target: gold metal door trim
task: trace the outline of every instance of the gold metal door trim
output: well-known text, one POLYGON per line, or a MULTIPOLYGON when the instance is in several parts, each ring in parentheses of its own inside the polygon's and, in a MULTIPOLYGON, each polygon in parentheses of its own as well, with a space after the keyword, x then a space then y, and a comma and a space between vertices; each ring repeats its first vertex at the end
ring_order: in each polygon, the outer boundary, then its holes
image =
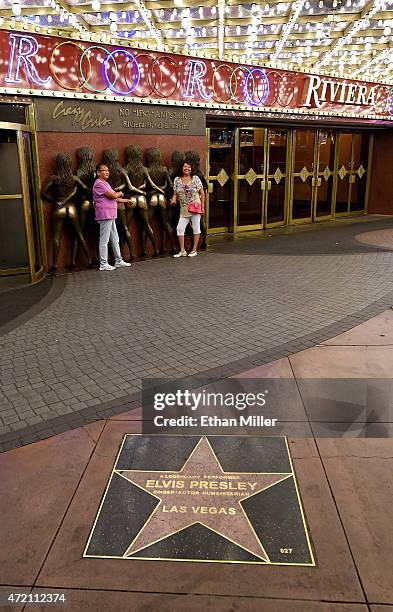
MULTIPOLYGON (((213 183, 218 180, 218 175, 210 175, 210 150, 215 149, 232 148, 234 144, 215 146, 210 144, 211 129, 209 126, 206 130, 206 147, 207 151, 206 156, 206 171, 205 176, 207 177, 208 185, 208 190, 205 205, 205 219, 208 235, 233 233, 232 218, 231 211, 229 211, 229 224, 226 226, 211 228, 209 224, 210 202, 210 195, 213 191, 213 183)), ((229 175, 229 180, 234 180, 234 175, 229 175)), ((234 206, 235 199, 234 197, 232 206, 234 206)), ((236 156, 236 148, 235 150, 235 158, 236 156)))
POLYGON ((27 173, 26 169, 23 142, 23 134, 20 130, 17 134, 17 145, 18 149, 19 165, 22 187, 22 197, 26 239, 27 243, 27 250, 31 279, 33 282, 33 277, 35 268, 34 247, 32 223, 31 207, 28 183, 27 173))
MULTIPOLYGON (((367 170, 366 170, 365 174, 367 174, 366 179, 366 187, 365 194, 364 207, 359 210, 351 211, 352 193, 352 186, 356 181, 357 171, 354 167, 355 159, 354 161, 355 145, 355 134, 360 132, 353 132, 352 135, 351 161, 349 175, 349 185, 348 204, 348 208, 347 215, 349 216, 362 215, 366 214, 366 210, 368 210, 368 195, 367 191, 369 188, 369 182, 371 173, 370 170, 370 148, 372 154, 372 149, 373 135, 370 135, 369 141, 368 152, 367 170)), ((359 177, 359 181, 361 180, 359 177)))
MULTIPOLYGON (((214 177, 210 177, 210 128, 206 128, 206 159, 205 176, 208 177, 208 184, 210 184, 210 180, 214 177)), ((210 190, 210 185, 206 193, 205 209, 205 217, 206 231, 208 235, 210 233, 209 222, 209 212, 210 190)))
POLYGON ((367 174, 366 184, 365 201, 364 214, 368 214, 369 197, 370 189, 371 178, 372 166, 374 146, 374 134, 370 135, 368 155, 367 174))
MULTIPOLYGON (((32 130, 29 124, 22 124, 10 122, 1 122, 0 120, 0 129, 11 130, 19 132, 20 131, 24 131, 31 132, 32 130)), ((29 113, 29 108, 28 111, 29 113)))
POLYGON ((313 159, 311 184, 312 188, 311 203, 311 218, 312 222, 316 222, 318 218, 316 215, 317 201, 317 194, 318 190, 317 179, 319 167, 320 151, 319 141, 321 130, 316 129, 314 135, 314 155, 313 159))
MULTIPOLYGON (((313 205, 313 188, 311 195, 311 210, 310 217, 306 217, 299 219, 293 219, 293 204, 294 184, 294 180, 296 176, 300 176, 300 173, 295 173, 294 170, 295 161, 296 143, 296 128, 294 128, 292 138, 293 138, 292 149, 291 172, 291 197, 290 201, 289 222, 288 224, 294 225, 298 225, 308 223, 312 223, 313 205)), ((314 133, 314 141, 313 160, 315 160, 315 150, 316 130, 312 130, 314 133)), ((311 172, 308 177, 313 176, 313 172, 311 172)))
POLYGON ((221 234, 228 234, 229 232, 228 227, 224 227, 210 228, 208 232, 210 234, 208 235, 221 234))
POLYGON ((0 196, 0 200, 20 199, 22 199, 22 195, 21 193, 19 194, 8 194, 10 195, 5 194, 1 194, 0 196))
POLYGON ((336 203, 338 180, 338 167, 340 147, 340 134, 337 130, 336 135, 334 156, 333 173, 332 200, 332 206, 331 210, 332 216, 332 220, 334 220, 336 215, 335 208, 336 210, 336 203))
MULTIPOLYGON (((240 131, 245 130, 254 131, 257 129, 263 130, 264 154, 264 173, 256 174, 255 183, 257 180, 266 181, 266 148, 267 128, 263 127, 246 127, 242 126, 235 129, 235 170, 233 178, 234 182, 234 219, 233 232, 237 233, 245 231, 262 230, 264 226, 263 223, 263 216, 265 191, 261 188, 260 192, 261 196, 261 222, 256 224, 248 225, 238 225, 238 210, 239 204, 238 200, 239 192, 239 182, 244 179, 247 183, 246 174, 238 174, 241 143, 240 142, 240 131)), ((254 143, 242 143, 248 146, 254 146, 254 143)))
POLYGON ((314 222, 328 221, 333 219, 333 215, 334 185, 334 177, 335 159, 336 153, 337 139, 338 133, 332 130, 334 137, 334 147, 333 170, 331 177, 333 174, 333 183, 332 192, 330 200, 330 213, 324 215, 318 216, 316 214, 317 210, 318 198, 318 189, 321 185, 324 178, 323 171, 319 171, 320 157, 320 144, 319 137, 321 132, 327 130, 318 130, 317 138, 318 158, 315 177, 316 181, 315 190, 315 195, 314 222))
POLYGON ((38 239, 39 243, 38 248, 40 248, 41 269, 36 272, 33 269, 32 280, 34 282, 40 279, 48 269, 47 250, 43 209, 43 203, 41 197, 40 172, 36 126, 35 109, 34 104, 29 104, 27 111, 27 115, 30 127, 27 131, 31 131, 31 146, 32 154, 33 176, 34 186, 37 199, 37 207, 36 211, 37 215, 38 233, 38 239))
POLYGON ((29 267, 22 267, 18 268, 6 269, 1 269, 0 272, 0 277, 3 276, 11 276, 16 275, 29 274, 30 276, 30 271, 29 267))
MULTIPOLYGON (((22 194, 12 195, 12 199, 22 199, 23 205, 24 228, 26 239, 27 251, 30 269, 26 268, 11 269, 0 274, 19 274, 30 273, 31 279, 33 283, 42 278, 45 269, 46 259, 46 247, 42 206, 40 195, 39 170, 38 163, 38 155, 35 126, 34 106, 32 102, 25 102, 27 107, 26 117, 29 124, 19 124, 11 122, 0 122, 0 129, 8 130, 16 132, 17 138, 17 145, 19 166, 22 186, 22 194), (32 150, 33 179, 35 186, 37 197, 37 209, 38 239, 39 243, 37 246, 40 250, 41 268, 35 272, 34 251, 34 242, 31 224, 30 201, 23 143, 23 132, 29 133, 31 138, 32 150)), ((0 199, 10 199, 10 196, 0 197, 0 199)))
POLYGON ((239 149, 239 129, 238 126, 235 130, 235 151, 234 162, 233 185, 233 232, 237 232, 238 214, 238 179, 239 149))
POLYGON ((287 148, 286 166, 287 184, 287 189, 285 206, 286 210, 284 211, 285 215, 285 224, 288 225, 290 224, 291 214, 292 188, 292 171, 293 169, 292 164, 293 148, 293 144, 294 130, 288 130, 289 140, 287 148))
MULTIPOLYGON (((266 229, 283 226, 287 224, 287 214, 286 210, 287 204, 288 181, 287 179, 289 171, 288 158, 289 136, 290 130, 286 130, 286 142, 285 173, 283 173, 280 180, 285 179, 284 205, 283 220, 269 223, 267 222, 268 214, 268 189, 265 193, 265 201, 263 209, 263 227, 266 229)), ((269 131, 275 128, 268 127, 266 131, 266 163, 265 167, 266 175, 266 180, 270 181, 274 180, 274 174, 268 174, 268 172, 270 161, 270 156, 269 131)))
MULTIPOLYGON (((337 218, 345 217, 349 215, 349 206, 350 198, 349 200, 350 192, 350 184, 349 186, 347 200, 347 211, 337 212, 335 211, 334 217, 337 218)), ((344 178, 345 179, 340 179, 339 174, 338 175, 339 170, 338 166, 339 164, 339 160, 337 160, 337 169, 336 184, 337 182, 336 190, 335 207, 336 209, 337 199, 338 180, 346 180, 349 175, 351 170, 350 169, 344 178)), ((353 133, 351 133, 352 138, 351 143, 351 151, 350 155, 349 168, 351 169, 352 159, 353 133)), ((341 139, 344 132, 340 132, 339 137, 340 143, 339 152, 341 151, 341 139)), ((339 153, 338 155, 339 158, 339 153)))

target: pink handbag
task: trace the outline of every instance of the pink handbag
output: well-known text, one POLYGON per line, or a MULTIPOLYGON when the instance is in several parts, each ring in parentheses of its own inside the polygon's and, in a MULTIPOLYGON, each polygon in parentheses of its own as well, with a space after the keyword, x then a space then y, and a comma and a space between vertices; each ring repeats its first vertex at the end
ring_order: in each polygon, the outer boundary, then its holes
POLYGON ((202 206, 200 202, 190 202, 188 205, 188 212, 192 213, 193 214, 202 214, 202 206))

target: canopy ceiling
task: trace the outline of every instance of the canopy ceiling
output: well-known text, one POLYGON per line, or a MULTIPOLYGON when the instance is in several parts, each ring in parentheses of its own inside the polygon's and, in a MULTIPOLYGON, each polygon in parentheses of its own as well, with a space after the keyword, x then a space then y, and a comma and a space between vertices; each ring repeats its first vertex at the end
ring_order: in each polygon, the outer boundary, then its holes
POLYGON ((220 60, 307 71, 388 83, 393 82, 393 0, 300 0, 288 2, 274 0, 250 2, 239 0, 110 0, 0 0, 0 21, 1 27, 97 41, 119 43, 123 45, 185 54, 202 57, 214 57, 220 60))

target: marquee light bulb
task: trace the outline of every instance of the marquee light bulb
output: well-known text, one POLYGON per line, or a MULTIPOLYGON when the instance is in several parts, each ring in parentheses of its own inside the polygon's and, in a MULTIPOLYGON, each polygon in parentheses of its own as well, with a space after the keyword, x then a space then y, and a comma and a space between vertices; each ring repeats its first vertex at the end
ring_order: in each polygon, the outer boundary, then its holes
POLYGON ((110 24, 110 31, 114 33, 115 32, 117 32, 118 27, 116 22, 112 21, 110 24))
POLYGON ((101 6, 100 1, 98 0, 93 0, 92 3, 92 10, 96 12, 98 12, 100 10, 101 6))
POLYGON ((20 16, 22 11, 21 12, 21 7, 19 3, 20 2, 16 2, 12 4, 12 11, 15 16, 20 16))

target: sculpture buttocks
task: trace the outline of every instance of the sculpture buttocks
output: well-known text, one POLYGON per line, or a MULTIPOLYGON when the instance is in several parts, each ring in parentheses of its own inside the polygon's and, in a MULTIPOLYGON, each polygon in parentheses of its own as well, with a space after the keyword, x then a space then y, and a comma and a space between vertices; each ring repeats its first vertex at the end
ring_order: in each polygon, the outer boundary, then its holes
MULTIPOLYGON (((149 215, 151 219, 156 209, 165 235, 166 234, 171 243, 171 253, 175 253, 175 236, 169 221, 168 208, 166 194, 168 187, 172 187, 172 182, 167 167, 162 165, 160 151, 156 148, 146 149, 145 156, 148 174, 151 178, 148 195, 149 215)), ((163 235, 161 252, 165 253, 165 236, 163 235)))
MULTIPOLYGON (((92 223, 94 220, 94 212, 92 190, 95 179, 95 166, 93 152, 90 147, 80 147, 76 150, 77 166, 76 176, 87 186, 88 191, 78 189, 82 192, 78 194, 79 204, 79 215, 81 231, 84 232, 88 224, 92 223)), ((75 267, 75 264, 79 243, 76 237, 75 237, 72 256, 72 267, 75 267)))
MULTIPOLYGON (((142 152, 140 147, 136 145, 130 145, 126 147, 126 165, 124 169, 131 183, 137 186, 143 193, 140 195, 131 195, 130 199, 134 204, 141 218, 144 235, 149 237, 153 246, 153 255, 155 258, 158 254, 154 234, 149 221, 149 215, 147 195, 147 186, 163 194, 163 190, 154 184, 147 170, 143 165, 142 160, 142 152)), ((143 239, 142 257, 146 255, 145 244, 145 239, 143 239)))
POLYGON ((74 175, 72 170, 71 157, 67 154, 61 153, 56 156, 56 162, 57 174, 50 177, 42 192, 42 197, 53 204, 52 221, 53 219, 53 259, 51 271, 56 274, 62 228, 65 220, 70 219, 77 238, 87 257, 89 268, 91 265, 91 260, 85 240, 82 233, 76 206, 75 204, 78 188, 85 193, 89 191, 87 186, 78 176, 74 175))

